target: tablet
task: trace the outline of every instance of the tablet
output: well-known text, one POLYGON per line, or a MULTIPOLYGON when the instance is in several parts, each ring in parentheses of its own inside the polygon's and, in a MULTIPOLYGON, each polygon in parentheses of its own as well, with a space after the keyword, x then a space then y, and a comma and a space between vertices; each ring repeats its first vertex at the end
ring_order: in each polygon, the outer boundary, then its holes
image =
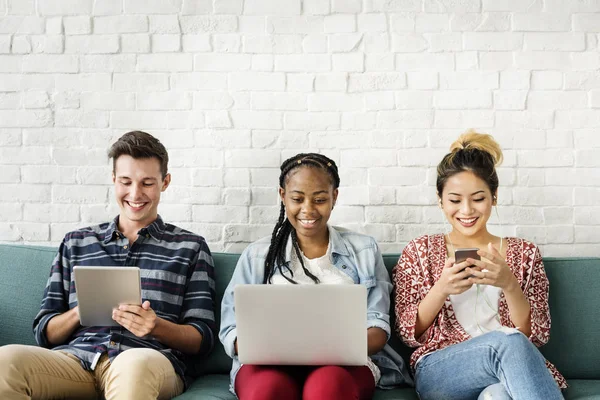
POLYGON ((141 305, 140 271, 138 267, 90 266, 75 266, 73 270, 77 300, 79 307, 80 322, 82 326, 119 326, 112 318, 112 310, 122 304, 132 304, 141 305))

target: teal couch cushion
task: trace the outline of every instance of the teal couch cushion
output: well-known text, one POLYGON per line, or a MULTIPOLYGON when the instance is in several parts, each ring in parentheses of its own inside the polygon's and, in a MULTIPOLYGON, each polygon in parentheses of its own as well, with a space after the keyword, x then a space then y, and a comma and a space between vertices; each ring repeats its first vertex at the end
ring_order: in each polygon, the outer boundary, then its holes
POLYGON ((56 248, 13 245, 0 245, 0 320, 3 324, 0 328, 0 345, 16 343, 32 345, 36 345, 32 329, 33 320, 39 311, 43 294, 53 260, 57 252, 56 248))
POLYGON ((565 399, 572 400, 600 400, 600 380, 589 380, 571 379, 567 382, 569 383, 569 387, 563 392, 565 399))
POLYGON ((236 396, 229 392, 229 375, 219 374, 210 374, 194 381, 190 388, 184 393, 176 398, 178 400, 189 400, 193 399, 198 400, 235 400, 236 396))
POLYGON ((600 308, 598 304, 600 300, 600 260, 596 258, 549 258, 544 260, 546 272, 550 281, 550 306, 552 321, 551 333, 549 342, 540 349, 546 358, 555 364, 558 370, 568 379, 600 379, 600 308))

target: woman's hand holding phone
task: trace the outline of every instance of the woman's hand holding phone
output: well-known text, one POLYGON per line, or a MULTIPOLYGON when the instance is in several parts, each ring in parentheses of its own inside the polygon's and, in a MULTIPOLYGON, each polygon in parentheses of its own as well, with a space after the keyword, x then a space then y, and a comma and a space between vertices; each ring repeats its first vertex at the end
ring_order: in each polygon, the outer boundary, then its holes
POLYGON ((455 263, 455 258, 451 257, 446 260, 445 264, 440 277, 436 283, 436 284, 445 296, 460 294, 468 290, 473 284, 468 277, 473 274, 466 267, 471 264, 467 261, 464 261, 459 263, 455 263))
MULTIPOLYGON (((480 256, 478 254, 479 248, 460 248, 455 250, 455 259, 457 264, 461 264, 465 265, 465 269, 470 272, 474 268, 480 268, 473 265, 473 261, 468 261, 469 259, 474 260, 480 260, 480 256)), ((471 274, 467 278, 475 277, 475 275, 471 274)))

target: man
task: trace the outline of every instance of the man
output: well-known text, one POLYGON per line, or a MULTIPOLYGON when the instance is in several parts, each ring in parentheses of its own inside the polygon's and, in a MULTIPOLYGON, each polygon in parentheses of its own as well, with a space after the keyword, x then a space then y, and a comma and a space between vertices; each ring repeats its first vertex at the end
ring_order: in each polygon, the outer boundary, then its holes
POLYGON ((0 347, 0 399, 96 398, 103 395, 106 399, 167 399, 182 393, 186 386, 186 364, 191 356, 204 356, 213 348, 215 331, 214 306, 215 292, 213 262, 209 248, 202 237, 163 222, 157 211, 161 193, 169 187, 171 177, 167 170, 168 156, 166 149, 157 139, 145 132, 135 131, 124 134, 109 150, 109 157, 113 159, 113 182, 120 213, 112 222, 81 229, 67 234, 60 246, 52 267, 40 310, 33 325, 36 340, 41 347, 17 345, 0 347), (138 266, 141 271, 142 305, 122 305, 112 312, 118 327, 82 327, 80 323, 72 271, 74 266, 138 266))

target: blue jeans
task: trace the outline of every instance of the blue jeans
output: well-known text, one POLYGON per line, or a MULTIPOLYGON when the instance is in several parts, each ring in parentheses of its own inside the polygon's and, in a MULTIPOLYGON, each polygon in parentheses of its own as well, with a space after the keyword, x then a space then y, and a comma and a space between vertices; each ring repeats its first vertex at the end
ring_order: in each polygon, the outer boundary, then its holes
POLYGON ((509 400, 535 400, 542 399, 546 400, 563 399, 560 389, 547 368, 543 357, 536 347, 521 333, 508 334, 496 331, 485 334, 429 354, 418 362, 415 375, 416 389, 421 400, 435 399, 440 400, 477 399, 481 395, 480 399, 509 400))

